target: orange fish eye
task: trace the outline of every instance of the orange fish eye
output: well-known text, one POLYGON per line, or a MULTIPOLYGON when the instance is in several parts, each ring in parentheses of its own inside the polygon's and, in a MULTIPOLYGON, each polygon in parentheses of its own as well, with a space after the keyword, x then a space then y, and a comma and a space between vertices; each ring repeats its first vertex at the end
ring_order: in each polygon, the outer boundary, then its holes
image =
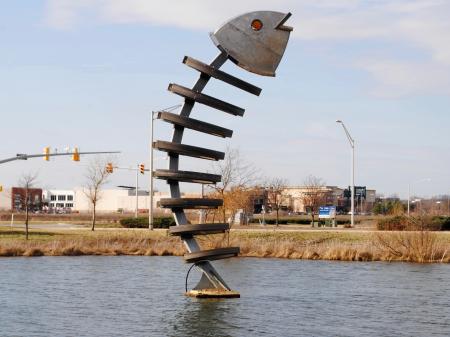
POLYGON ((251 26, 254 31, 258 31, 262 29, 263 25, 262 21, 258 19, 256 19, 252 21, 251 26))

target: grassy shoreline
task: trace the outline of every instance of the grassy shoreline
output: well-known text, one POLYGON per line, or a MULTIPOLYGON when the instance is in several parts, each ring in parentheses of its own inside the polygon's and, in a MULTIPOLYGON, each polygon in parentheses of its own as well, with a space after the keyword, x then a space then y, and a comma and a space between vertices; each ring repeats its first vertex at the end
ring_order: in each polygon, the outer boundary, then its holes
MULTIPOLYGON (((450 235, 446 233, 418 232, 335 231, 310 231, 254 230, 250 231, 240 230, 230 232, 229 237, 225 234, 197 237, 203 249, 210 249, 229 245, 241 247, 241 257, 268 257, 294 259, 356 261, 398 261, 427 263, 428 262, 450 263, 450 235)), ((126 255, 153 255, 164 256, 168 255, 183 256, 185 250, 179 238, 167 236, 166 230, 149 231, 145 230, 122 230, 106 229, 93 232, 84 229, 50 230, 30 230, 30 240, 26 241, 23 237, 23 232, 19 229, 12 230, 4 227, 0 229, 0 257, 27 256, 126 255)))

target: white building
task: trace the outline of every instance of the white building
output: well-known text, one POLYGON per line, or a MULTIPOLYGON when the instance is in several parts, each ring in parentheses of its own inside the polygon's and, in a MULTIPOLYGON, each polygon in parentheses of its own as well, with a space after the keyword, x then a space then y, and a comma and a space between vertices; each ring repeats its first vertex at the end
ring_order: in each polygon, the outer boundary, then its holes
MULTIPOLYGON (((141 212, 148 212, 149 206, 149 195, 148 191, 138 191, 138 199, 134 190, 120 189, 106 189, 100 191, 100 197, 96 207, 97 212, 113 212, 128 213, 135 212, 136 208, 136 202, 138 202, 138 210, 141 212)), ((43 190, 43 202, 48 204, 49 210, 76 212, 88 212, 92 210, 92 205, 89 199, 84 192, 83 188, 77 188, 73 190, 43 190)), ((157 204, 161 198, 168 198, 169 194, 165 192, 155 192, 153 199, 153 209, 158 209, 157 204)), ((3 205, 4 209, 10 208, 11 202, 10 197, 1 199, 2 195, 0 193, 0 209, 3 205)), ((183 197, 199 197, 198 193, 194 195, 183 194, 183 197)))
POLYGON ((56 210, 60 209, 73 210, 74 208, 75 192, 72 190, 43 190, 43 202, 48 203, 48 207, 51 209, 56 209, 56 210))
MULTIPOLYGON (((100 212, 128 212, 135 211, 136 207, 136 198, 134 190, 118 189, 106 189, 100 191, 100 196, 96 208, 100 212)), ((92 205, 89 199, 81 188, 75 190, 75 206, 74 210, 80 212, 86 212, 91 210, 92 205)), ((138 209, 148 209, 149 199, 148 192, 143 191, 139 191, 138 196, 138 209)))
MULTIPOLYGON (((136 197, 135 190, 119 189, 106 189, 101 191, 99 200, 95 209, 100 212, 122 212, 126 213, 135 212, 136 208, 136 197)), ((92 205, 81 188, 75 190, 74 206, 73 211, 86 212, 91 210, 92 205)), ((148 191, 139 191, 137 200, 138 204, 138 210, 141 212, 148 212, 150 199, 148 191)), ((161 211, 165 211, 170 212, 170 210, 163 210, 157 207, 157 204, 161 198, 167 198, 171 196, 166 192, 155 192, 153 199, 153 209, 161 211)), ((200 194, 183 194, 182 197, 200 197, 200 194)))

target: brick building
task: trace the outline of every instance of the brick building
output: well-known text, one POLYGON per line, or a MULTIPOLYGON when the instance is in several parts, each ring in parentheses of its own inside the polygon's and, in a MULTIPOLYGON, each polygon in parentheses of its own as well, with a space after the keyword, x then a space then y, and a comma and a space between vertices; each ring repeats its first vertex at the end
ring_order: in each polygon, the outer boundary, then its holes
POLYGON ((38 188, 28 188, 28 198, 27 195, 27 191, 25 188, 17 187, 11 187, 11 209, 15 211, 24 211, 27 202, 29 206, 29 210, 40 210, 42 206, 42 189, 38 188))

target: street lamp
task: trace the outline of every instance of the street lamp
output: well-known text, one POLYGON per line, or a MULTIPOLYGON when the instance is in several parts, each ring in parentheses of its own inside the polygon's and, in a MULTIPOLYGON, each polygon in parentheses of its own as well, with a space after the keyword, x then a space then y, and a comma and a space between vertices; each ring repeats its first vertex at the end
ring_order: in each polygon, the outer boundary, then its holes
POLYGON ((447 194, 447 207, 448 205, 447 210, 447 216, 449 216, 450 218, 450 194, 447 194))
POLYGON ((336 120, 337 123, 342 125, 351 147, 351 227, 354 227, 354 215, 355 211, 354 207, 355 193, 355 178, 354 180, 355 174, 355 141, 351 136, 343 121, 339 120, 336 120))
POLYGON ((427 181, 431 181, 431 179, 429 178, 425 178, 413 182, 408 185, 408 198, 407 209, 407 213, 408 217, 410 216, 410 212, 411 194, 411 185, 414 184, 427 181))
POLYGON ((153 212, 153 151, 154 129, 154 125, 155 115, 156 117, 158 112, 153 111, 151 112, 150 131, 150 158, 149 179, 150 179, 149 186, 150 184, 149 193, 149 229, 153 231, 153 217, 154 219, 153 212))
POLYGON ((153 160, 154 162, 153 153, 154 130, 154 120, 159 118, 158 117, 159 112, 169 112, 177 109, 181 107, 181 103, 168 108, 157 111, 152 111, 150 121, 150 159, 149 180, 150 178, 149 185, 150 185, 149 192, 149 202, 150 200, 149 209, 149 229, 153 231, 153 193, 153 160))

